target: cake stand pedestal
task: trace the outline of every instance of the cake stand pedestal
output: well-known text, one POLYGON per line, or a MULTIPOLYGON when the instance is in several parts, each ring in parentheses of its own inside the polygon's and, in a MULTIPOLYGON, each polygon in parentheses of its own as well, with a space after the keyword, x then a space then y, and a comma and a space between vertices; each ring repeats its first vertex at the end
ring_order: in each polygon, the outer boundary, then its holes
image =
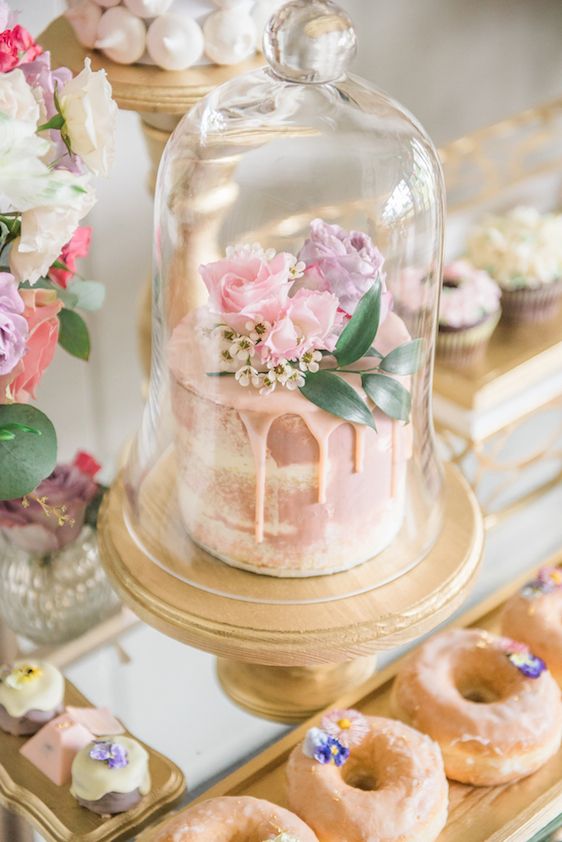
POLYGON ((443 497, 444 512, 440 531, 430 551, 408 572, 391 582, 375 587, 383 566, 399 562, 392 545, 375 559, 341 574, 297 579, 282 579, 236 570, 216 560, 187 540, 177 510, 173 453, 163 465, 154 469, 152 483, 143 483, 144 498, 137 501, 142 513, 143 534, 131 533, 123 479, 117 481, 106 498, 99 517, 100 550, 105 567, 121 598, 146 622, 173 638, 219 656, 219 675, 223 688, 234 701, 259 715, 290 723, 304 719, 363 681, 374 671, 376 653, 405 643, 433 629, 455 611, 469 591, 479 567, 484 541, 484 530, 480 510, 473 493, 457 467, 445 466, 443 497), (156 537, 167 536, 168 551, 156 537))

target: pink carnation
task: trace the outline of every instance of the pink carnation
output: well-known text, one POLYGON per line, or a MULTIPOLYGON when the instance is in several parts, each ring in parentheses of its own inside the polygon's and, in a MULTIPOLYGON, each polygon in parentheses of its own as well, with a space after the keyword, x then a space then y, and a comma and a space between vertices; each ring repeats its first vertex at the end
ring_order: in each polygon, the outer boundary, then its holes
POLYGON ((282 360, 296 360, 309 350, 324 350, 333 351, 337 338, 335 327, 338 310, 338 299, 331 293, 301 289, 289 301, 279 320, 274 323, 266 335, 261 346, 262 361, 276 364, 282 360))
POLYGON ((42 49, 34 40, 28 31, 23 27, 18 24, 11 29, 8 29, 0 33, 0 72, 9 72, 23 62, 32 61, 42 53, 42 49))
POLYGON ((244 332, 247 322, 273 322, 277 320, 286 305, 293 280, 290 271, 295 262, 294 256, 287 253, 279 253, 269 260, 265 254, 253 253, 249 250, 238 252, 222 260, 200 266, 200 273, 209 293, 209 307, 219 320, 239 332, 244 332))
POLYGON ((332 292, 337 296, 344 311, 348 314, 353 314, 358 302, 373 284, 378 277, 381 281, 383 294, 382 299, 381 322, 386 318, 391 304, 392 298, 386 287, 381 271, 384 261, 382 254, 374 245, 370 237, 362 232, 348 231, 337 225, 329 224, 320 219, 314 219, 310 227, 310 236, 305 242, 298 256, 299 261, 304 261, 306 268, 304 276, 298 286, 332 292))
POLYGON ((58 259, 63 264, 68 267, 68 270, 59 268, 51 268, 49 272, 49 277, 62 288, 66 288, 69 281, 76 272, 76 259, 87 256, 90 245, 92 228, 87 226, 83 226, 77 228, 69 242, 63 246, 61 253, 58 259))

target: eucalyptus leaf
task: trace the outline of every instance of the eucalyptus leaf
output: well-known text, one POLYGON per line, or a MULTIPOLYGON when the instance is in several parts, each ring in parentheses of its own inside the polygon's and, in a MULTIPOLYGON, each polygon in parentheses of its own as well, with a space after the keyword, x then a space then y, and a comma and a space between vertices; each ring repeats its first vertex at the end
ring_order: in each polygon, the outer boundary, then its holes
POLYGON ((381 370, 394 374, 401 375, 407 375, 414 374, 420 366, 422 354, 423 339, 416 339, 397 347, 382 359, 379 366, 381 370))
POLYGON ((383 374, 362 374, 362 384, 366 393, 383 413, 394 419, 408 421, 411 408, 411 396, 407 389, 398 381, 383 374))
POLYGON ((83 360, 88 360, 90 353, 90 339, 87 325, 79 314, 72 310, 66 309, 62 309, 58 315, 60 327, 58 342, 67 352, 76 357, 83 360))
POLYGON ((103 304, 105 297, 105 289, 104 285, 98 282, 94 281, 83 280, 76 278, 68 285, 67 291, 76 298, 76 307, 89 311, 94 311, 100 309, 103 304))
POLYGON ((355 423, 365 424, 376 430, 374 419, 370 409, 349 383, 334 373, 323 370, 313 373, 307 373, 305 385, 300 387, 300 391, 309 401, 336 416, 355 423))
POLYGON ((0 405, 0 430, 7 430, 12 438, 6 439, 0 436, 0 500, 7 500, 19 498, 33 491, 41 481, 51 473, 56 464, 57 444, 55 429, 47 416, 35 407, 23 404, 0 405))
POLYGON ((361 298, 352 317, 343 330, 338 339, 334 354, 340 366, 346 366, 356 361, 369 352, 377 332, 380 320, 381 300, 381 282, 377 279, 373 285, 361 298))

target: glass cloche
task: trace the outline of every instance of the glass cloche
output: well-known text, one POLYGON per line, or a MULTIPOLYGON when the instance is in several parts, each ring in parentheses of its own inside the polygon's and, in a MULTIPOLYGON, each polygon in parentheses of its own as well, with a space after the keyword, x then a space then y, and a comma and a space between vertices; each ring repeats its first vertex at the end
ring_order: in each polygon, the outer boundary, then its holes
POLYGON ((170 139, 159 172, 155 218, 153 357, 150 392, 140 431, 126 469, 127 525, 136 543, 172 575, 218 593, 225 587, 242 595, 258 585, 249 572, 288 579, 274 592, 279 600, 299 599, 289 578, 339 574, 343 593, 379 586, 411 569, 432 547, 441 525, 441 469, 435 450, 431 416, 431 387, 442 250, 443 182, 436 150, 416 120, 389 97, 347 72, 357 44, 349 16, 328 0, 295 0, 280 8, 270 21, 263 40, 267 67, 219 86, 184 117, 170 139))

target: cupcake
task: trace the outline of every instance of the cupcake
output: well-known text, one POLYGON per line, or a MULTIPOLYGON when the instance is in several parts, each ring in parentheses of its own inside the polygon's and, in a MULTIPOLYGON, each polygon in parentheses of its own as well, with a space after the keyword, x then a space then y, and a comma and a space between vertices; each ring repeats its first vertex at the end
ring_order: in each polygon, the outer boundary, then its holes
POLYGON ((71 773, 72 778, 71 793, 82 806, 100 815, 111 815, 127 811, 135 807, 150 790, 149 756, 145 749, 134 739, 123 736, 101 738, 90 743, 78 752, 72 764, 71 773))
POLYGON ((45 724, 62 713, 65 687, 64 679, 61 673, 52 665, 42 661, 26 661, 20 660, 9 666, 5 666, 0 669, 0 728, 8 733, 18 736, 29 736, 34 734, 45 724))
POLYGON ((458 260, 444 267, 439 314, 439 328, 437 340, 437 354, 444 361, 459 365, 473 363, 482 355, 500 318, 500 288, 485 271, 476 268, 466 260, 458 260))
POLYGON ((562 293, 562 214, 542 214, 533 207, 518 207, 503 215, 490 215, 473 232, 468 241, 468 256, 475 266, 487 270, 500 286, 502 291, 502 311, 504 320, 511 323, 538 322, 552 318, 558 310, 562 293))

